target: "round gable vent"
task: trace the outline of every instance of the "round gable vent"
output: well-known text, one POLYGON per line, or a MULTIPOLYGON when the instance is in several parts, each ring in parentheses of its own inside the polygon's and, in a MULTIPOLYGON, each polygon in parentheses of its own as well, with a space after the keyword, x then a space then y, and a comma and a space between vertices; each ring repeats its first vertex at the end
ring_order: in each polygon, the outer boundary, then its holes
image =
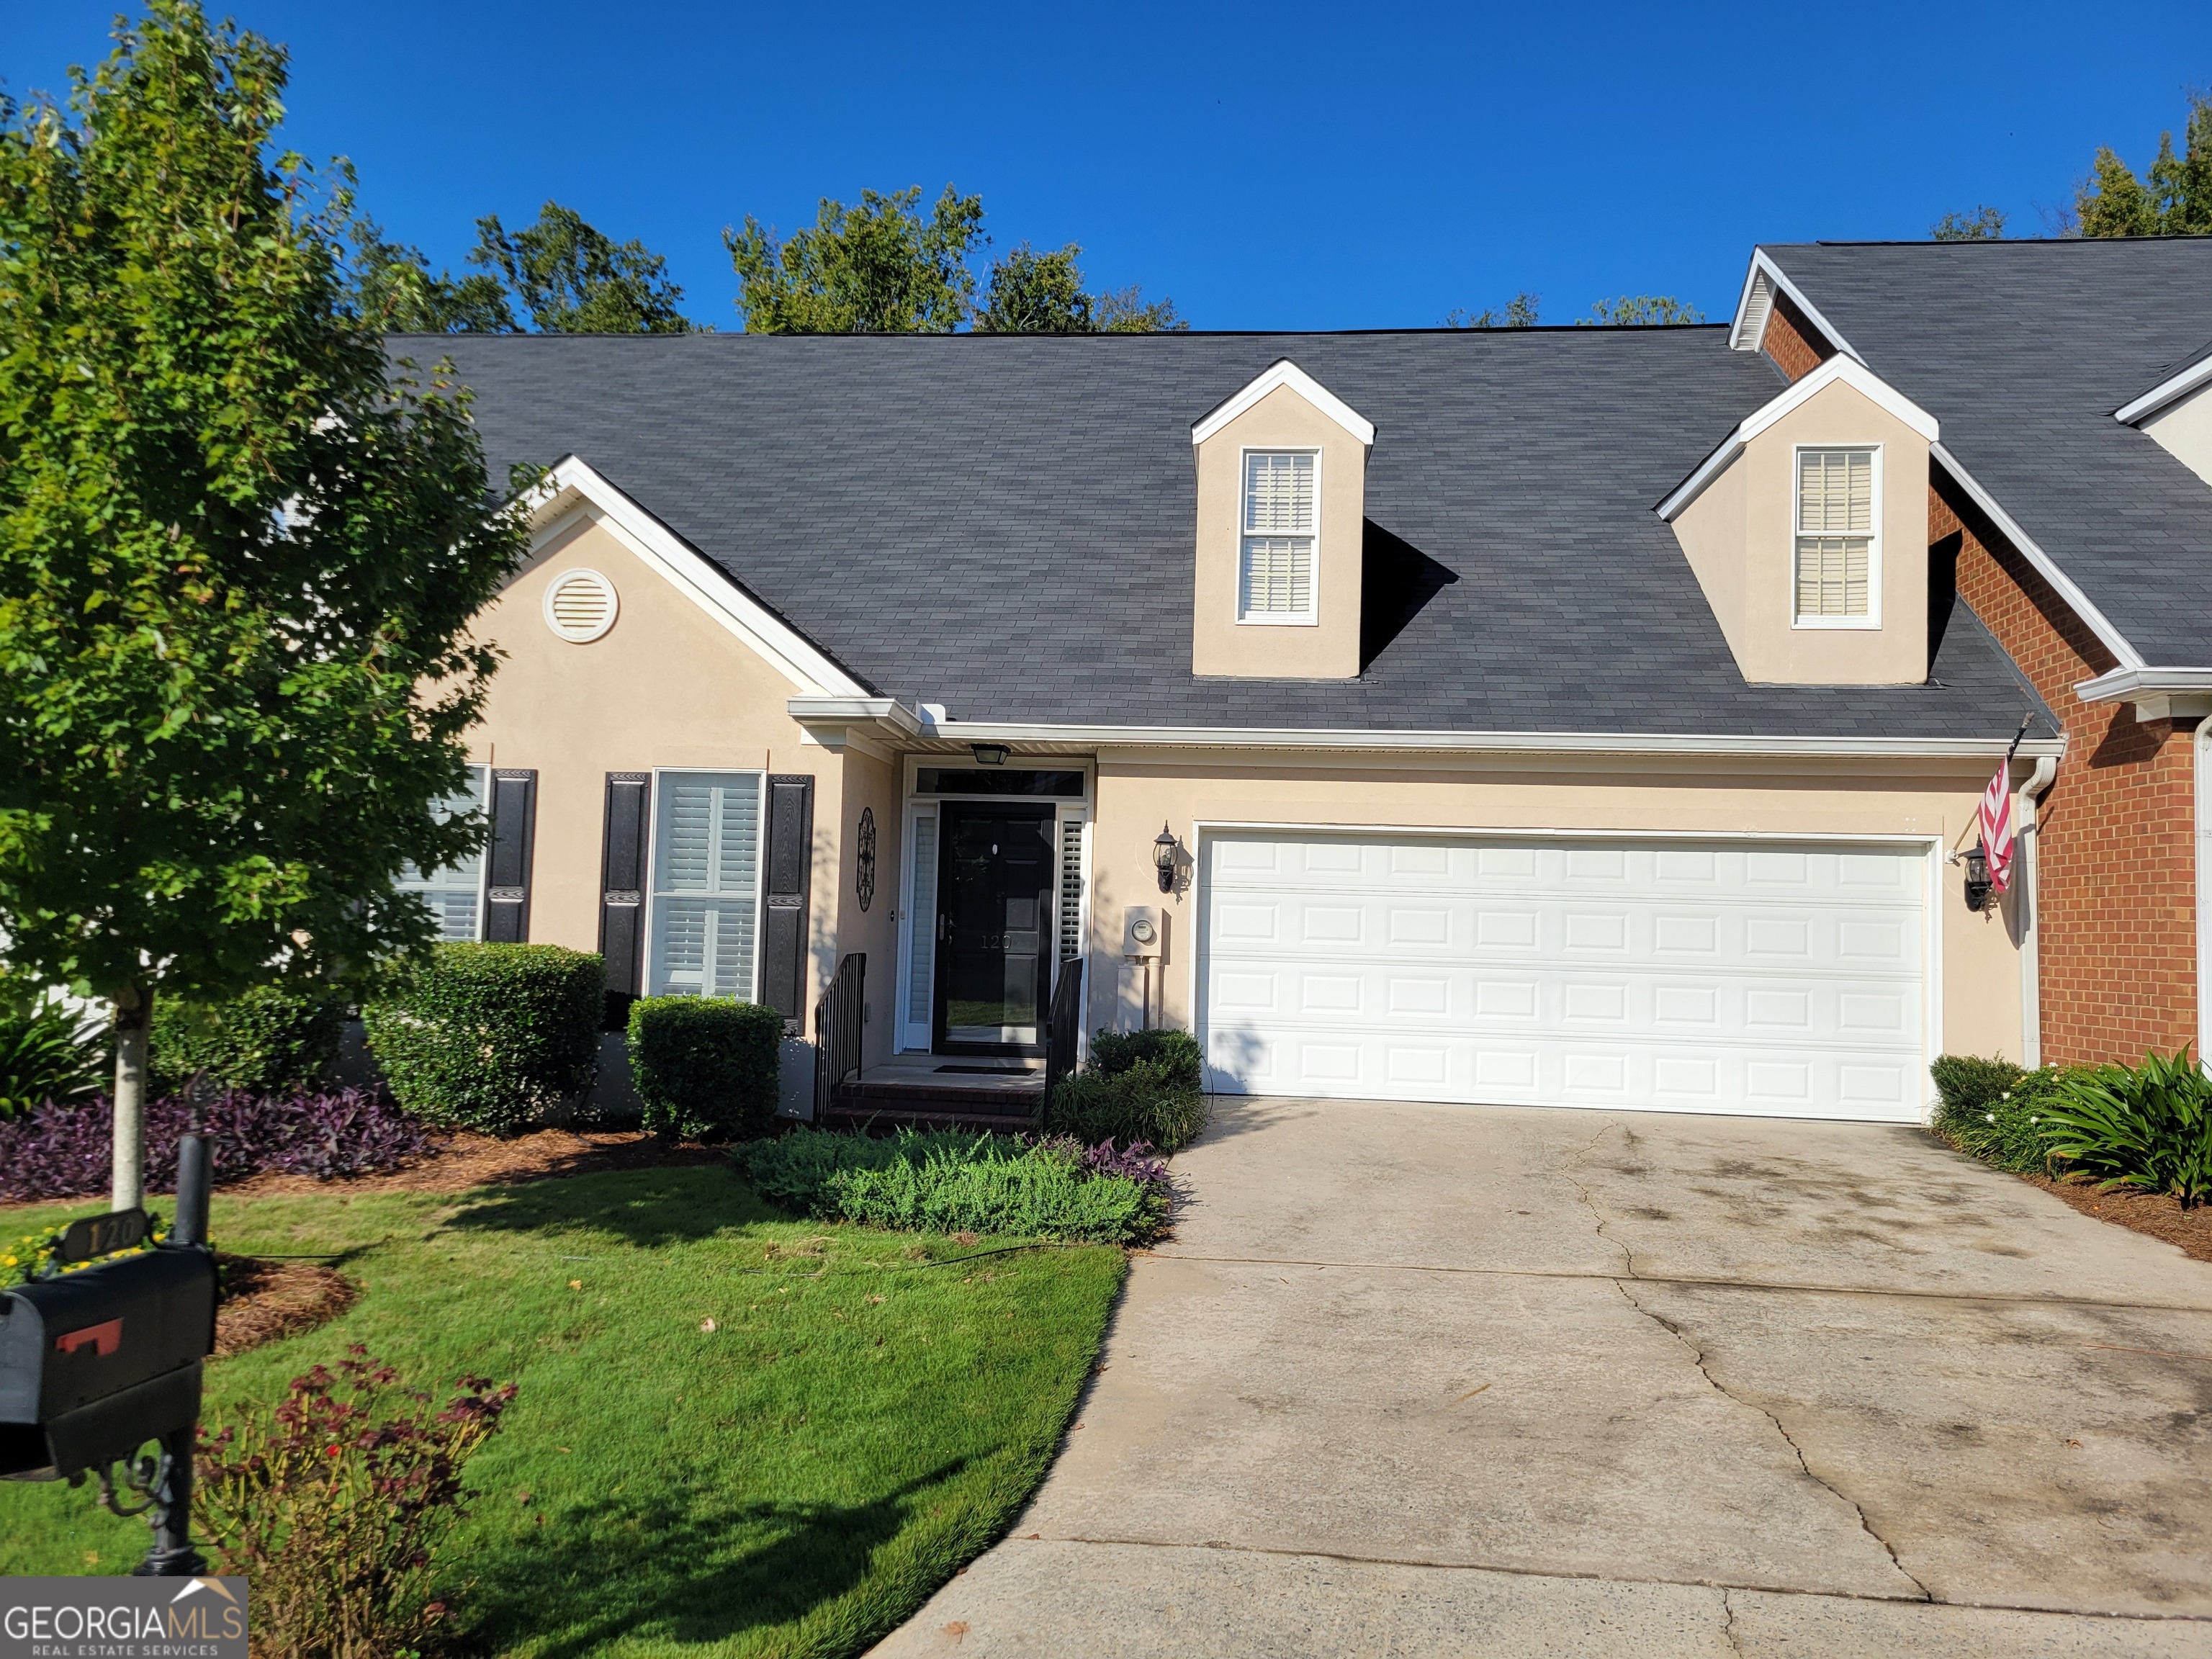
POLYGON ((616 620, 618 607, 616 592, 610 580, 596 570, 579 568, 568 571, 555 579, 546 590, 544 608, 547 623, 556 635, 572 643, 588 643, 607 634, 616 620))

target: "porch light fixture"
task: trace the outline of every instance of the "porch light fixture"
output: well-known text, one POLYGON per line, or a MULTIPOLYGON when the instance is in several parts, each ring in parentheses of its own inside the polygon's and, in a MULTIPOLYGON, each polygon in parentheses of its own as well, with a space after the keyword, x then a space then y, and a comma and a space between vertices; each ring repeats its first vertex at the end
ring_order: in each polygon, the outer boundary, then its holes
POLYGON ((976 764, 987 766, 1002 766, 1007 761, 1010 751, 1006 745, 988 744, 976 744, 970 746, 976 764))
POLYGON ((1153 860, 1158 875, 1159 890, 1164 894, 1173 891, 1178 844, 1170 829, 1164 823, 1163 830, 1153 843, 1153 860))
POLYGON ((1984 908, 1990 895, 1991 885, 1984 847, 1978 842, 1963 855, 1965 901, 1970 910, 1978 912, 1984 908))

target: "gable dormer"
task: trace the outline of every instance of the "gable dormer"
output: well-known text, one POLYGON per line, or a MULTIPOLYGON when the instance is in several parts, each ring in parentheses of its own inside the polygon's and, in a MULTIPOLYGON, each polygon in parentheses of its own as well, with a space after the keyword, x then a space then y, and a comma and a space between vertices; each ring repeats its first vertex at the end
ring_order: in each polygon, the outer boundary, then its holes
POLYGON ((1927 507, 1930 449, 1940 435, 1936 421, 1848 355, 1837 354, 1743 422, 1657 509, 1672 526, 1747 683, 1786 684, 1902 684, 1923 683, 1929 672, 1927 507))
POLYGON ((1374 426, 1285 358, 1201 418, 1192 428, 1197 483, 1192 671, 1194 675, 1318 679, 1357 678, 1359 673, 1364 468, 1374 426))

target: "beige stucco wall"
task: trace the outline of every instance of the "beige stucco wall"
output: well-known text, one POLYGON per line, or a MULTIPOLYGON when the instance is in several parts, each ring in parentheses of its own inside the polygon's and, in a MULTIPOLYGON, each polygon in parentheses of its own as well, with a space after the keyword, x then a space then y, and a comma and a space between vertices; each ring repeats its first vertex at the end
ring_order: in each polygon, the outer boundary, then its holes
POLYGON ((1365 446, 1289 386, 1279 386, 1194 448, 1197 474, 1192 672, 1200 676, 1327 678, 1353 678, 1358 675, 1365 446), (1316 621, 1313 624, 1239 623, 1237 614, 1243 451, 1256 448, 1318 450, 1319 510, 1316 555, 1316 621))
MULTIPOLYGON (((506 653, 471 744, 473 757, 501 767, 536 768, 539 778, 530 924, 532 940, 598 949, 605 774, 659 768, 750 769, 814 776, 814 876, 808 912, 811 953, 808 1005, 836 967, 836 945, 853 886, 843 842, 861 804, 875 804, 880 856, 895 871, 898 825, 888 765, 805 743, 786 702, 799 689, 634 553, 618 531, 584 507, 557 526, 477 623, 475 631, 506 653), (555 636, 542 617, 543 594, 553 579, 581 566, 608 576, 619 597, 617 622, 600 641, 577 646, 555 636)), ((896 899, 896 888, 872 908, 878 929, 896 899)), ((868 918, 855 915, 848 927, 856 938, 872 938, 868 918)), ((889 988, 872 983, 871 1000, 888 1005, 889 988)), ((888 1030, 880 1012, 869 1030, 888 1030)))
POLYGON ((1847 383, 1829 385, 1759 435, 1674 521, 1673 527, 1744 677, 1757 684, 1919 684, 1927 678, 1927 497, 1929 446, 1926 440, 1847 383), (1880 597, 1876 627, 1806 627, 1795 624, 1795 451, 1802 446, 1880 446, 1880 597))
MULTIPOLYGON (((1553 770, 1386 763, 1326 764, 1287 758, 1245 766, 1111 753, 1101 757, 1092 858, 1091 1029, 1118 1024, 1122 915, 1128 905, 1158 903, 1168 915, 1168 960, 1162 983, 1165 1024, 1191 1027, 1200 908, 1187 862, 1172 896, 1158 894, 1151 845, 1164 818, 1189 853, 1197 823, 1504 830, 1940 837, 1948 848, 1972 820, 1988 767, 1982 760, 1942 769, 1926 763, 1850 771, 1789 762, 1704 763, 1698 770, 1625 770, 1616 759, 1595 759, 1553 770)), ((2020 1056, 2023 1013, 2019 918, 2009 907, 1972 913, 1964 907, 1961 869, 1946 865, 1937 908, 1941 1040, 1944 1052, 2020 1056)))
POLYGON ((2141 422, 2141 428, 2208 483, 2212 483, 2212 387, 2202 389, 2141 422))
POLYGON ((823 822, 817 793, 816 834, 818 846, 825 836, 834 836, 834 904, 817 904, 813 920, 818 972, 833 972, 837 956, 855 951, 866 952, 864 1063, 877 1064, 895 1050, 896 1038, 897 909, 901 898, 902 767, 896 758, 885 762, 849 749, 842 755, 842 818, 833 824, 823 822), (865 912, 859 902, 859 824, 863 810, 872 811, 877 835, 873 898, 865 912))

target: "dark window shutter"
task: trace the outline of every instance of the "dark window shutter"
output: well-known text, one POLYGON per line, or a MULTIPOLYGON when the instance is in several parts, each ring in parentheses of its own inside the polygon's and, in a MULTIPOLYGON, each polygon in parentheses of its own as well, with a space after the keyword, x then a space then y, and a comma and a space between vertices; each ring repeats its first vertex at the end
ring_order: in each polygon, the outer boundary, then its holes
POLYGON ((651 777, 649 773, 607 773, 605 786, 601 908, 598 945, 605 961, 606 988, 610 992, 634 995, 641 992, 644 926, 643 885, 650 816, 651 777))
POLYGON ((769 781, 760 1001, 783 1014, 788 1023, 803 1020, 809 888, 811 884, 813 776, 771 775, 769 781))
POLYGON ((530 894, 538 772, 534 769, 495 769, 492 775, 491 831, 484 939, 489 942, 521 943, 528 940, 530 894))

